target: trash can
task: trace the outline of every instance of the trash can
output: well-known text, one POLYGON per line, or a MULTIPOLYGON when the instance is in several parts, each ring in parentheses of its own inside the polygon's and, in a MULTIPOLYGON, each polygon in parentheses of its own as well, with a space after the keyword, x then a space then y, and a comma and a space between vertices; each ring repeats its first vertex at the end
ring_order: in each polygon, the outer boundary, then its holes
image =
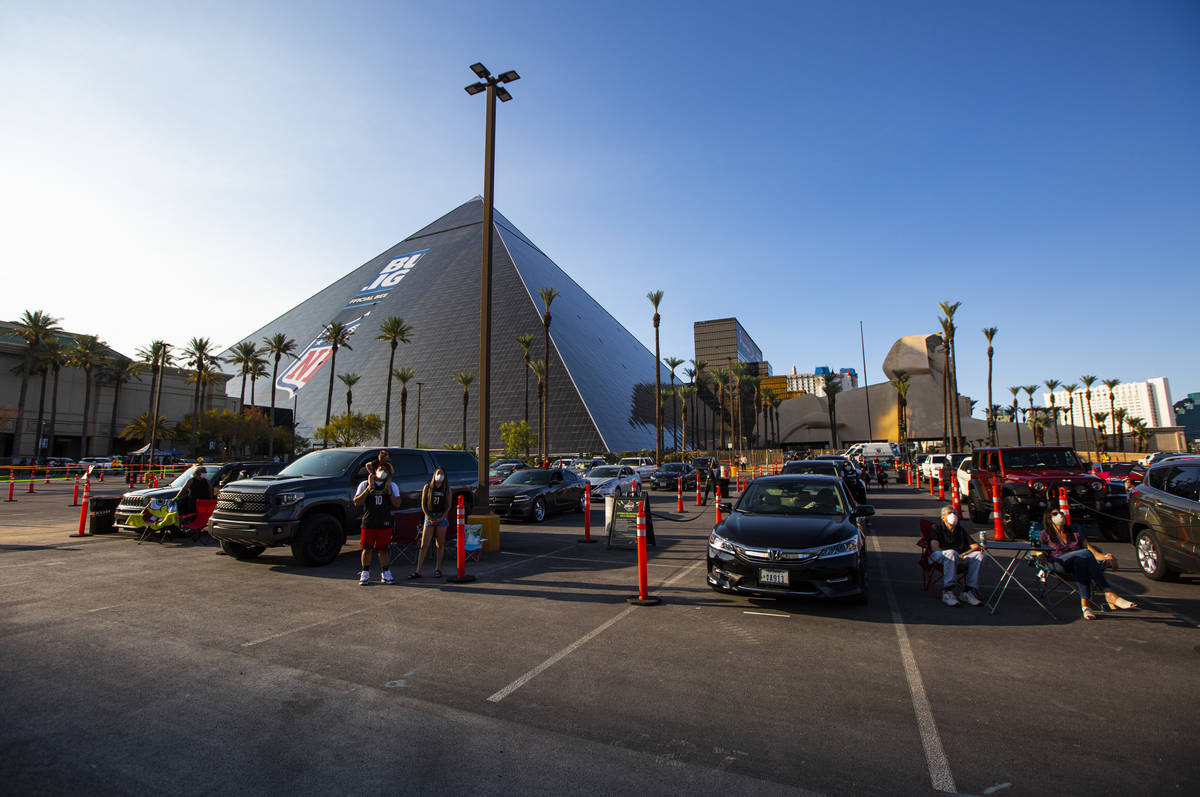
POLYGON ((91 534, 105 534, 114 532, 114 517, 115 511, 121 500, 119 497, 96 497, 90 499, 90 522, 89 529, 91 534))

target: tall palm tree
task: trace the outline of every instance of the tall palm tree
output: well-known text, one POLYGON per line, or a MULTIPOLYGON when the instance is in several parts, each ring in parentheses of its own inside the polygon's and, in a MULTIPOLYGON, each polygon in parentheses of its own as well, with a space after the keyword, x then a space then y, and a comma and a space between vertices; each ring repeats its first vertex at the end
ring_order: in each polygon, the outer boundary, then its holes
POLYGON ((525 333, 515 337, 514 340, 521 347, 523 354, 524 366, 524 419, 527 426, 529 419, 528 405, 529 391, 529 376, 530 354, 531 346, 535 336, 531 333, 525 333))
POLYGON ((673 448, 679 450, 679 420, 678 395, 674 390, 675 370, 686 361, 673 357, 667 357, 662 359, 669 369, 671 387, 666 394, 672 399, 673 421, 673 448))
POLYGON ((415 371, 411 368, 407 367, 402 367, 392 371, 391 376, 402 384, 400 397, 401 401, 401 423, 400 446, 404 448, 406 437, 406 420, 408 393, 407 390, 407 383, 413 379, 415 375, 415 371))
MULTIPOLYGON (((998 331, 998 327, 986 327, 982 331, 987 341, 988 375, 987 380, 988 396, 987 400, 989 408, 993 407, 993 396, 992 392, 993 376, 993 361, 994 353, 993 340, 998 331)), ((997 430, 995 414, 989 409, 989 444, 993 446, 997 445, 997 430)))
MULTIPOLYGON (((686 451, 687 447, 688 431, 687 427, 688 421, 688 402, 695 394, 698 388, 693 384, 682 384, 676 388, 676 393, 679 399, 682 413, 682 421, 681 425, 682 433, 682 437, 681 450, 686 451)), ((696 444, 693 438, 693 447, 696 444)))
POLYGON ((1077 448, 1076 437, 1076 428, 1073 411, 1074 398, 1074 394, 1080 386, 1076 383, 1072 383, 1063 385, 1063 389, 1067 391, 1069 402, 1067 410, 1070 421, 1071 431, 1072 449, 1077 448))
POLYGON ((346 415, 352 415, 352 388, 360 380, 361 376, 353 373, 342 373, 337 378, 346 386, 346 415))
MULTIPOLYGON (((268 438, 268 456, 273 457, 275 422, 276 394, 276 385, 278 378, 278 366, 282 358, 295 356, 297 348, 296 342, 284 333, 275 333, 271 337, 263 339, 264 348, 262 350, 272 361, 270 427, 271 425, 271 433, 268 438)), ((386 425, 385 427, 385 446, 386 444, 386 425)))
POLYGON ((1090 431, 1092 440, 1091 445, 1093 450, 1098 450, 1098 444, 1093 423, 1093 413, 1091 399, 1092 386, 1097 380, 1096 375, 1084 375, 1080 377, 1080 381, 1086 391, 1085 396, 1087 410, 1084 420, 1090 431))
POLYGON ((1018 409, 1019 411, 1018 397, 1021 390, 1021 386, 1010 386, 1009 389, 1012 395, 1012 418, 1016 431, 1017 445, 1021 446, 1021 435, 1020 426, 1018 418, 1018 409))
POLYGON ((166 364, 171 364, 174 358, 170 345, 162 340, 154 340, 147 346, 137 349, 136 353, 141 361, 148 366, 151 378, 147 401, 147 418, 153 418, 156 391, 162 370, 166 364))
POLYGON ((956 352, 954 315, 963 302, 953 302, 946 301, 938 303, 948 322, 949 372, 952 420, 952 428, 955 450, 960 450, 966 447, 962 432, 961 413, 957 384, 956 363, 956 352))
MULTIPOLYGON (((61 319, 55 318, 42 310, 32 311, 25 310, 12 330, 26 345, 21 370, 21 381, 19 391, 17 411, 13 433, 12 455, 19 455, 22 441, 23 425, 28 384, 32 372, 34 359, 39 349, 47 339, 60 330, 58 323, 61 319)), ((35 443, 40 435, 40 427, 35 433, 35 443)))
POLYGON ((105 381, 114 388, 109 431, 109 444, 108 451, 111 455, 115 451, 116 422, 121 389, 123 385, 136 378, 145 370, 145 364, 128 358, 118 354, 110 359, 104 373, 105 381))
POLYGON ((51 410, 48 437, 48 454, 53 457, 55 449, 56 426, 57 416, 57 398, 61 368, 68 363, 68 351, 54 336, 44 342, 41 347, 41 356, 44 362, 53 374, 53 383, 51 399, 51 410))
POLYGON ((549 416, 549 373, 552 360, 550 350, 549 330, 552 319, 550 311, 550 306, 558 294, 557 289, 550 287, 542 287, 539 292, 544 305, 543 321, 544 329, 544 372, 542 379, 544 386, 542 393, 542 401, 544 406, 543 419, 543 431, 539 438, 539 450, 544 458, 549 458, 550 444, 548 434, 550 421, 549 416))
POLYGON ((380 332, 375 339, 387 342, 390 348, 387 370, 387 380, 385 398, 385 408, 383 446, 387 446, 389 442, 390 426, 390 404, 392 392, 392 379, 395 371, 394 360, 399 343, 409 344, 412 331, 411 327, 398 316, 390 316, 381 323, 379 328, 380 332))
POLYGON ((751 407, 753 411, 754 419, 751 429, 751 433, 757 437, 761 436, 758 427, 758 408, 761 401, 761 378, 754 375, 748 375, 742 378, 751 402, 751 407))
POLYGON ((654 309, 652 319, 655 336, 655 413, 656 435, 656 451, 655 462, 662 463, 663 436, 662 396, 660 372, 661 354, 660 356, 659 330, 661 318, 659 312, 659 307, 664 294, 663 290, 656 290, 646 294, 654 309))
POLYGON ((543 411, 544 407, 543 396, 546 371, 544 360, 534 360, 529 363, 529 368, 535 375, 537 379, 538 421, 537 433, 538 439, 539 463, 542 459, 541 452, 541 443, 544 432, 544 418, 543 411))
POLYGON ((719 368, 712 371, 712 376, 714 380, 717 392, 718 407, 717 416, 720 425, 719 440, 719 446, 720 452, 724 452, 726 448, 725 423, 725 405, 724 401, 726 388, 730 375, 729 369, 719 368))
POLYGON ((239 396, 239 418, 244 412, 246 382, 252 363, 262 358, 255 343, 251 341, 242 341, 237 343, 232 347, 228 356, 228 363, 237 367, 241 378, 241 384, 239 396))
POLYGON ((1117 408, 1112 411, 1116 437, 1116 451, 1124 451, 1124 443, 1123 441, 1124 433, 1123 427, 1128 414, 1127 408, 1117 408))
POLYGON ((831 446, 834 451, 839 447, 838 443, 836 409, 836 397, 842 391, 842 387, 837 375, 831 374, 824 374, 824 387, 830 423, 831 439, 831 446))
MULTIPOLYGON (((704 403, 701 397, 701 392, 704 388, 705 372, 708 366, 708 361, 701 359, 695 358, 690 361, 693 372, 693 382, 697 388, 695 403, 700 404, 704 403)), ((709 444, 709 434, 707 420, 704 416, 702 407, 697 407, 700 411, 694 414, 703 416, 696 419, 698 426, 704 426, 704 438, 703 447, 708 450, 709 444)), ((694 433, 693 437, 699 440, 699 435, 694 433)))
POLYGON ((949 452, 954 450, 951 438, 953 434, 953 411, 951 406, 950 387, 950 352, 949 339, 952 322, 946 318, 940 318, 939 322, 943 331, 943 357, 942 402, 942 435, 944 450, 949 452))
POLYGON ((354 333, 344 322, 334 320, 325 325, 322 330, 321 335, 322 341, 331 346, 330 369, 325 420, 325 426, 330 425, 333 387, 336 371, 336 357, 340 348, 352 349, 349 343, 350 338, 354 333))
POLYGON ((187 365, 195 370, 196 375, 191 430, 191 434, 194 447, 198 426, 198 422, 201 405, 200 401, 204 370, 206 365, 210 365, 217 359, 214 351, 214 347, 210 339, 206 337, 193 337, 183 351, 183 356, 187 365))
POLYGON ((82 418, 81 435, 81 457, 90 456, 88 417, 91 404, 93 381, 93 372, 108 354, 107 346, 95 335, 78 335, 75 340, 75 344, 69 353, 71 365, 84 371, 85 377, 85 389, 82 418))
POLYGON ((1107 432, 1105 428, 1105 424, 1109 416, 1108 412, 1099 411, 1094 413, 1093 416, 1098 428, 1098 441, 1103 440, 1105 449, 1107 449, 1107 432))
POLYGON ((907 434, 906 409, 907 393, 911 386, 911 377, 903 371, 897 371, 890 382, 897 392, 897 420, 898 440, 903 450, 907 452, 907 434))
MULTIPOLYGON (((462 449, 466 451, 466 435, 467 413, 469 401, 469 387, 475 379, 476 372, 472 371, 465 371, 463 372, 456 372, 453 376, 454 380, 463 388, 462 403, 462 449)), ((480 450, 479 455, 482 458, 488 456, 488 452, 480 450)))
POLYGON ((777 395, 772 395, 771 399, 773 422, 775 432, 774 437, 775 441, 780 448, 782 444, 781 434, 779 426, 779 414, 778 409, 785 399, 781 396, 777 395))
POLYGON ((737 424, 730 428, 736 428, 736 435, 733 441, 734 447, 738 454, 739 462, 742 450, 742 437, 744 432, 742 390, 747 371, 745 364, 741 362, 733 362, 730 367, 731 381, 730 391, 731 401, 731 424, 737 424))
POLYGON ((1120 379, 1110 379, 1102 380, 1102 384, 1108 389, 1109 408, 1109 414, 1115 417, 1114 412, 1114 388, 1120 384, 1120 379))
POLYGON ((256 401, 255 397, 256 389, 256 383, 258 379, 266 377, 267 373, 265 359, 259 358, 252 363, 249 371, 250 387, 250 407, 256 408, 256 401))
POLYGON ((1048 393, 1051 418, 1055 435, 1056 445, 1060 444, 1059 432, 1057 419, 1058 417, 1056 408, 1054 391, 1062 384, 1060 380, 1054 379, 1047 379, 1043 384, 1048 388, 1048 393))

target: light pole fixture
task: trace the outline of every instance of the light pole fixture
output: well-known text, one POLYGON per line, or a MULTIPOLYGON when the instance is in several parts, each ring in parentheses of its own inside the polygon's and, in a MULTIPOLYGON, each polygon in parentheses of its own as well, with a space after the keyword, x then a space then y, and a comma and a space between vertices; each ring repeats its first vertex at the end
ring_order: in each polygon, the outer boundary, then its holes
POLYGON ((475 63, 469 67, 480 80, 464 88, 470 96, 486 91, 486 112, 482 242, 479 369, 478 494, 476 505, 480 513, 490 513, 488 472, 489 468, 490 361, 492 274, 493 191, 495 144, 495 120, 496 98, 505 103, 513 98, 503 85, 518 80, 520 76, 512 69, 494 77, 482 63, 475 63))
POLYGON ((418 389, 417 407, 416 426, 416 438, 415 447, 419 449, 420 447, 419 439, 420 431, 421 394, 423 382, 416 382, 418 389))

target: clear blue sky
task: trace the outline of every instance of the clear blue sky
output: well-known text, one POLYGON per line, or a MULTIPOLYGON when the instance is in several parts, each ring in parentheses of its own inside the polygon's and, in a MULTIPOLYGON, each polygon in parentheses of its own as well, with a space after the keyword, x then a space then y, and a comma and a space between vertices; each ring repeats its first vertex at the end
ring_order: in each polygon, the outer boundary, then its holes
POLYGON ((937 301, 960 299, 960 389, 985 398, 984 326, 997 325, 996 397, 1007 398, 1006 386, 1090 373, 1132 381, 1165 374, 1175 399, 1200 387, 1194 316, 1200 281, 1200 2, 939 2, 621 3, 528 2, 494 3, 64 3, 10 0, 0 7, 0 215, 5 258, 0 318, 38 307, 62 317, 68 330, 95 332, 126 353, 157 336, 181 344, 194 334, 228 345, 481 190, 483 100, 463 93, 472 61, 523 75, 499 114, 496 206, 652 349, 648 290, 664 289, 662 354, 692 357, 692 321, 736 315, 779 373, 820 364, 861 367, 857 322, 864 320, 871 382, 890 343, 902 335, 937 331, 937 301))

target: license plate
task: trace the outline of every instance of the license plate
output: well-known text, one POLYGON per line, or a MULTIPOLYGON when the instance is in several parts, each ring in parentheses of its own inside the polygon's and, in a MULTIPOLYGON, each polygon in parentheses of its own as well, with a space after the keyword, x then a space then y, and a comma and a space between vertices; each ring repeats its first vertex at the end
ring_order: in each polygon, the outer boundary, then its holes
POLYGON ((784 570, 760 569, 759 580, 760 585, 781 586, 785 587, 788 586, 788 572, 784 570))

